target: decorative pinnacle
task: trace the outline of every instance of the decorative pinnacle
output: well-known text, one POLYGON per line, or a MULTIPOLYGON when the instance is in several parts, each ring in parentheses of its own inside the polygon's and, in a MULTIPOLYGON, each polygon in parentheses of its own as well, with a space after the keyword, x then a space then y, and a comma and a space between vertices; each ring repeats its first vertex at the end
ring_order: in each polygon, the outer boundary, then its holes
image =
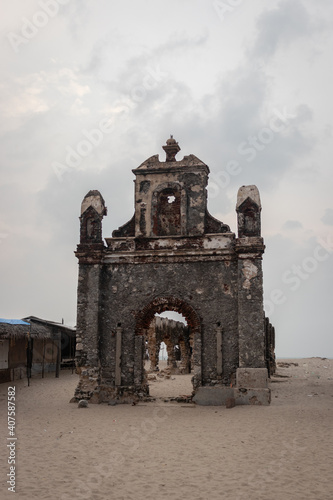
POLYGON ((175 157, 177 154, 181 149, 176 141, 173 137, 173 135, 170 135, 170 138, 166 140, 166 145, 162 146, 164 151, 166 152, 166 162, 172 162, 177 161, 175 157))

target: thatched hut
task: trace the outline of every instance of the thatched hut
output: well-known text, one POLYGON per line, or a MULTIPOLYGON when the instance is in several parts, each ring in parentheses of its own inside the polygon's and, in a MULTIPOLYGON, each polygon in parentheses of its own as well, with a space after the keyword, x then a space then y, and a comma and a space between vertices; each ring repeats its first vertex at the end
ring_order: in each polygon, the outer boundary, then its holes
POLYGON ((59 376, 60 368, 62 357, 73 357, 73 350, 75 353, 75 328, 69 327, 60 323, 56 323, 31 316, 22 320, 14 320, 0 319, 0 382, 12 381, 24 377, 43 376, 48 372, 55 372, 55 376, 59 376))
POLYGON ((75 365, 76 335, 76 328, 60 323, 42 319, 34 316, 24 317, 23 320, 29 322, 31 326, 32 339, 36 335, 43 335, 48 336, 58 342, 60 347, 60 358, 61 366, 65 367, 66 366, 75 365))

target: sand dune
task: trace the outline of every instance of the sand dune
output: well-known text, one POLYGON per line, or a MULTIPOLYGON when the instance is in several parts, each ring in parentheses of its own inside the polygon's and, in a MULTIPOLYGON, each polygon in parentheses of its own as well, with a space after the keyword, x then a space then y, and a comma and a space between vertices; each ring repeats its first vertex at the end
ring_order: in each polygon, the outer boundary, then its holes
MULTIPOLYGON (((196 500, 218 499, 239 500, 245 498, 249 500, 271 499, 328 500, 333 498, 332 455, 333 360, 313 358, 297 360, 280 360, 286 366, 279 366, 277 374, 271 381, 272 403, 269 407, 241 406, 230 409, 222 407, 201 407, 190 404, 157 402, 135 405, 91 405, 85 410, 70 402, 78 377, 64 370, 59 378, 34 379, 28 388, 26 380, 16 381, 17 431, 16 453, 17 467, 16 499, 78 499, 157 500, 169 498, 196 500)), ((7 383, 0 385, 2 438, 0 498, 12 498, 13 493, 7 491, 6 476, 8 472, 6 440, 7 436, 7 383)), ((176 376, 167 380, 151 382, 151 391, 157 398, 189 393, 189 377, 176 376)))

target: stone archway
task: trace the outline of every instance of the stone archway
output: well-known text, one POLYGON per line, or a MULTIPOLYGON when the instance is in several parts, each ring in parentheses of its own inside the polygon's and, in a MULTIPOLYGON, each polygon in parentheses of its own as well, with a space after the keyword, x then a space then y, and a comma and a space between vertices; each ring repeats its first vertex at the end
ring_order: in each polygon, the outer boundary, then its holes
MULTIPOLYGON (((201 322, 199 317, 195 310, 186 302, 181 299, 173 297, 158 297, 147 304, 137 316, 135 336, 144 336, 145 332, 148 328, 156 313, 159 314, 166 311, 173 311, 181 314, 185 317, 187 324, 190 329, 193 336, 193 373, 192 382, 194 390, 195 390, 202 385, 202 375, 201 364, 202 353, 201 330, 201 322)), ((142 365, 142 375, 144 370, 142 365)))

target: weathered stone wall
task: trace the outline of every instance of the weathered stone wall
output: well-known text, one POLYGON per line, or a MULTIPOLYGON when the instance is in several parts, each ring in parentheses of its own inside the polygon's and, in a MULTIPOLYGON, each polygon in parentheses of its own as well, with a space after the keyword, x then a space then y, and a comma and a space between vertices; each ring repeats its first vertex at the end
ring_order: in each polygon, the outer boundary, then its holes
POLYGON ((170 138, 165 147, 168 161, 160 162, 157 156, 151 157, 135 171, 135 216, 106 239, 107 247, 102 244, 101 222, 106 210, 102 196, 96 191, 90 191, 83 201, 81 212, 81 239, 76 253, 80 264, 78 292, 77 351, 80 379, 75 398, 84 397, 100 402, 112 399, 123 401, 145 397, 149 391, 144 368, 145 340, 149 326, 155 315, 167 310, 178 311, 186 318, 193 347, 193 386, 198 402, 216 400, 216 394, 222 394, 222 400, 235 388, 236 399, 242 404, 266 404, 270 401, 267 386, 267 350, 263 304, 263 282, 261 261, 264 248, 260 226, 260 197, 256 186, 244 186, 240 188, 237 199, 238 239, 229 227, 211 216, 207 210, 207 193, 208 167, 192 154, 177 163, 174 157, 180 146, 170 138), (248 384, 251 391, 246 396, 244 384, 248 384))
POLYGON ((201 331, 203 347, 202 380, 205 385, 217 380, 216 365, 217 352, 215 339, 217 324, 221 323, 223 332, 223 383, 229 384, 238 364, 237 319, 237 262, 216 262, 174 263, 173 264, 117 265, 103 269, 100 333, 101 338, 103 374, 114 370, 115 337, 114 333, 119 323, 123 330, 122 363, 122 385, 133 385, 134 347, 133 333, 136 328, 136 319, 140 312, 153 298, 163 296, 181 298, 193 308, 201 318, 201 331), (114 311, 118 312, 116 317, 114 311))
POLYGON ((264 325, 264 315, 262 299, 263 290, 262 285, 262 273, 261 258, 252 259, 244 258, 242 254, 238 261, 238 273, 239 271, 238 282, 239 286, 238 291, 238 311, 239 333, 239 367, 265 367, 265 348, 264 325))
POLYGON ((94 265, 81 265, 79 271, 77 314, 77 338, 78 342, 76 349, 80 354, 80 364, 84 365, 97 366, 99 357, 99 312, 100 306, 99 302, 100 298, 100 266, 96 264, 94 265))

